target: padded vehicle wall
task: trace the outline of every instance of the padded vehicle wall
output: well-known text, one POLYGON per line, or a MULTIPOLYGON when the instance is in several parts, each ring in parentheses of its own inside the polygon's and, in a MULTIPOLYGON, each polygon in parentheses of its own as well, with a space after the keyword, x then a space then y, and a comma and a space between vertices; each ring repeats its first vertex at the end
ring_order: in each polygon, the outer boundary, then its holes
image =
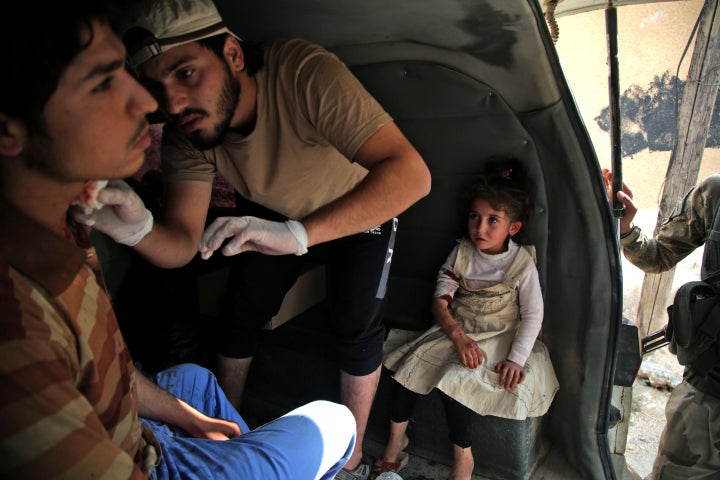
POLYGON ((461 213, 457 208, 460 190, 488 159, 500 154, 520 157, 536 180, 538 208, 531 229, 545 296, 544 342, 549 346, 561 387, 543 429, 555 449, 586 478, 612 478, 605 441, 614 356, 620 320, 619 252, 615 242, 612 218, 595 155, 562 74, 538 7, 533 0, 407 0, 329 1, 268 0, 261 2, 235 2, 219 1, 220 10, 233 31, 248 40, 270 40, 281 37, 302 37, 318 42, 338 54, 384 106, 427 161, 433 173, 432 193, 401 215, 388 295, 387 320, 389 325, 423 327, 430 321, 427 307, 437 271, 460 231, 461 213))

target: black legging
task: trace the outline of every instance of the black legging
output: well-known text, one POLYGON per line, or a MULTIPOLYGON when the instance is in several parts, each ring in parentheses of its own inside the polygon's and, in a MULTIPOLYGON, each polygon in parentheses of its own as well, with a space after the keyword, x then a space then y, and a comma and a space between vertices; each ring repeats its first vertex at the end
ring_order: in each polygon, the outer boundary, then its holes
MULTIPOLYGON (((439 391, 444 405, 450 440, 456 445, 462 448, 469 448, 472 443, 472 423, 473 417, 478 414, 450 397, 441 391, 439 391)), ((421 395, 406 388, 393 379, 393 400, 391 410, 391 420, 397 423, 401 423, 411 419, 417 400, 421 395)))

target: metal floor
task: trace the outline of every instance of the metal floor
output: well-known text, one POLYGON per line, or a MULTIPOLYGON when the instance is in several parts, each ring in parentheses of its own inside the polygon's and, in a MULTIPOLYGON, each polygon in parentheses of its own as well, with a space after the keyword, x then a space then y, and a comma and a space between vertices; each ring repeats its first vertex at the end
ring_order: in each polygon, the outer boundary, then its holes
MULTIPOLYGON (((444 480, 448 479, 451 471, 451 467, 414 455, 410 455, 408 465, 402 469, 399 473, 403 480, 444 480)), ((365 438, 364 445, 364 449, 365 453, 374 457, 378 457, 383 453, 384 445, 365 438)), ((473 475, 472 480, 487 480, 486 477, 482 477, 477 475, 473 475)))

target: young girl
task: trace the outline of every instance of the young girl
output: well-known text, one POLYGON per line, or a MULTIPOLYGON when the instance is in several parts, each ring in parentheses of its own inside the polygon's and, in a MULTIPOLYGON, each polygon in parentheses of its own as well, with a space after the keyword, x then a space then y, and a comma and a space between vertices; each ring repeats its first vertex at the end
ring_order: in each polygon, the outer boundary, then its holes
MULTIPOLYGON (((467 234, 452 251, 439 272, 432 307, 435 326, 387 355, 383 363, 394 375, 394 399, 391 415, 390 436, 382 458, 375 463, 374 472, 397 471, 407 464, 408 457, 404 450, 408 443, 406 432, 417 398, 438 388, 443 400, 455 458, 450 479, 470 479, 475 465, 471 449, 473 414, 519 419, 545 414, 558 388, 558 383, 545 345, 536 339, 541 328, 543 316, 543 301, 535 259, 534 246, 517 244, 513 239, 528 221, 533 208, 531 190, 517 161, 491 165, 468 192, 467 234)), ((404 332, 391 331, 387 345, 404 332)))

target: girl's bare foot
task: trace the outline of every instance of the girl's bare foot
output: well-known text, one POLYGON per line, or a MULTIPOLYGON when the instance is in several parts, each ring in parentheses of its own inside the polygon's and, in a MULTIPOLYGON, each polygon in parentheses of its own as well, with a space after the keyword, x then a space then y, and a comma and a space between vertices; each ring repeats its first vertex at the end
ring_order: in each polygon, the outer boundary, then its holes
POLYGON ((402 451, 406 448, 409 443, 409 439, 406 434, 406 431, 409 421, 401 422, 393 422, 391 421, 389 438, 382 457, 382 461, 387 462, 398 462, 400 453, 402 451))
POLYGON ((462 448, 457 445, 453 445, 454 460, 453 467, 450 475, 449 480, 470 480, 474 469, 474 460, 471 448, 462 448))

